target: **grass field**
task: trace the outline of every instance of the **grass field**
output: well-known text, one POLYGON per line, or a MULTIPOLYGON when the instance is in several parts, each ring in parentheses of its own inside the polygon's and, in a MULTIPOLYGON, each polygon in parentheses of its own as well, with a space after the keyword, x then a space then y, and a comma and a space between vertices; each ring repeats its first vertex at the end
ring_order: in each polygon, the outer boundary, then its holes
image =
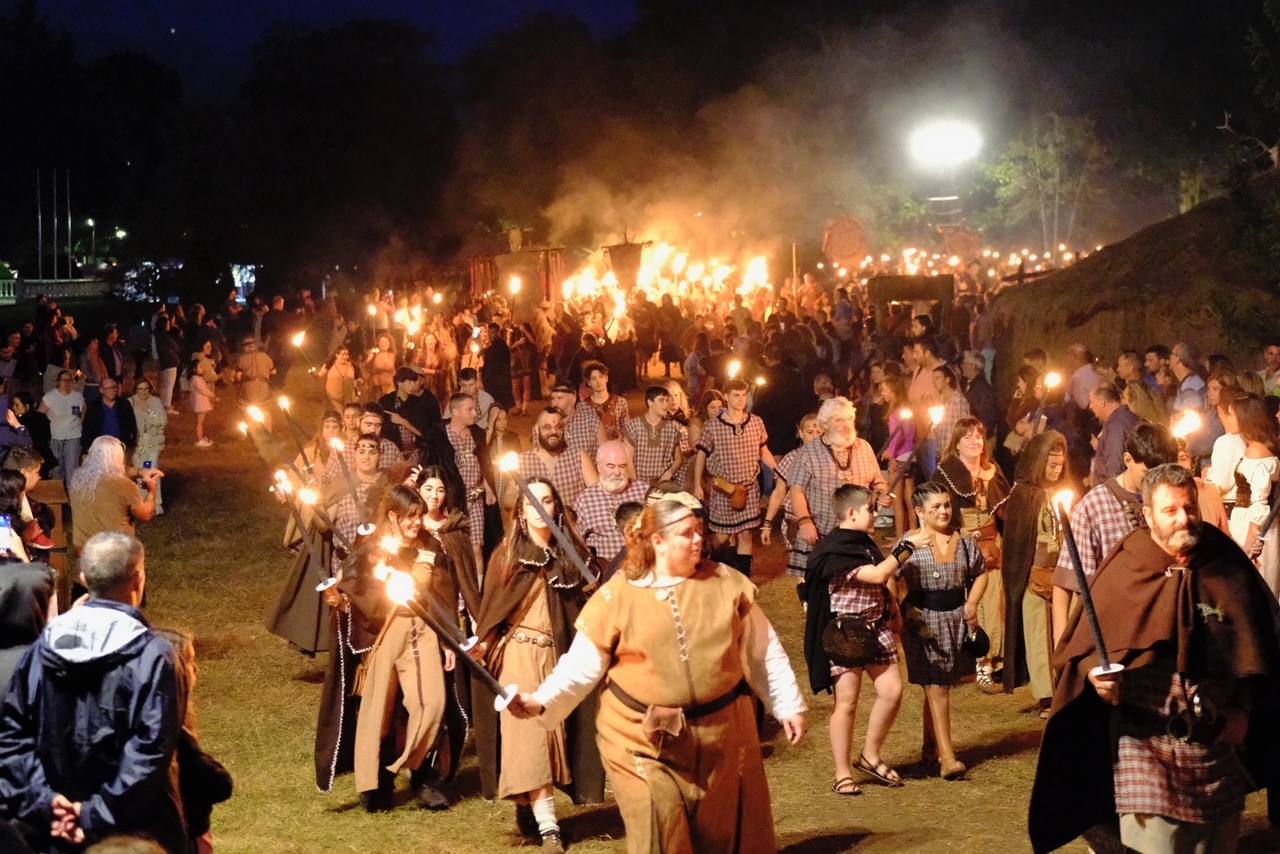
MULTIPOLYGON (((196 632, 201 668, 197 699, 203 743, 233 772, 236 797, 214 811, 214 833, 218 851, 227 854, 266 852, 489 852, 518 847, 512 805, 480 800, 473 756, 469 753, 454 793, 461 799, 446 813, 429 813, 407 802, 390 814, 368 815, 360 808, 350 777, 339 780, 334 794, 320 795, 313 785, 312 745, 323 663, 300 656, 263 628, 264 613, 274 600, 291 559, 279 546, 286 513, 266 492, 269 479, 248 444, 238 438, 232 395, 227 393, 211 420, 216 447, 202 451, 193 447, 191 414, 172 418, 169 445, 161 463, 168 512, 141 531, 148 549, 149 615, 156 625, 186 627, 196 632)), ((1026 693, 989 698, 968 684, 955 691, 955 738, 971 771, 963 783, 922 777, 911 765, 919 760, 921 695, 909 689, 884 757, 907 777, 906 787, 894 790, 864 784, 865 795, 850 799, 831 794, 832 770, 826 728, 831 702, 826 695, 811 699, 810 734, 795 748, 775 737, 765 748, 779 844, 791 852, 1026 852, 1025 814, 1041 727, 1026 693)), ((764 607, 778 629, 804 685, 800 611, 791 581, 777 578, 784 560, 776 545, 756 562, 764 607)), ((561 823, 574 852, 625 851, 620 820, 612 806, 576 810, 561 798, 561 823)), ((1280 851, 1278 840, 1262 833, 1264 806, 1257 795, 1249 801, 1250 851, 1280 851)), ((290 387, 305 424, 319 414, 319 393, 298 370, 290 387)), ((868 687, 859 706, 859 740, 872 694, 868 687)), ((518 418, 517 433, 527 435, 526 422, 518 418)), ((401 777, 401 800, 409 797, 401 777)))

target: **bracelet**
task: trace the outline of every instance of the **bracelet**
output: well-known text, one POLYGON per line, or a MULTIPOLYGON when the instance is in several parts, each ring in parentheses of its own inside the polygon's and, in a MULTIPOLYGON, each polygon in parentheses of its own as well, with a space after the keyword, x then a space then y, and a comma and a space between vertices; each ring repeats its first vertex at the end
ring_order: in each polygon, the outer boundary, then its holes
POLYGON ((764 518, 760 526, 761 529, 771 529, 775 521, 774 519, 764 518))
POLYGON ((813 518, 810 516, 803 516, 796 520, 797 525, 801 525, 807 522, 813 523, 813 518))
POLYGON ((891 554, 900 565, 904 563, 903 552, 909 560, 915 549, 913 545, 908 540, 902 540, 892 549, 891 554))

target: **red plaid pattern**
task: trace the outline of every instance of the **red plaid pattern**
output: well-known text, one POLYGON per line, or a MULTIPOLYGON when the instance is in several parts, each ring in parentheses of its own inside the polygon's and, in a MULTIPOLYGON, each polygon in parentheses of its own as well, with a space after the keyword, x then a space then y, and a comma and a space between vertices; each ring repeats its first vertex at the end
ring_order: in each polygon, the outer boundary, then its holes
POLYGON ((597 557, 606 562, 611 561, 625 545, 624 538, 617 528, 614 515, 619 505, 629 501, 644 502, 650 487, 647 482, 636 480, 620 493, 608 493, 599 484, 588 487, 579 494, 573 504, 573 509, 577 519, 577 531, 588 546, 594 549, 597 557))
MULTIPOLYGON (((831 611, 836 614, 853 614, 868 620, 882 621, 877 634, 878 651, 871 664, 891 664, 898 660, 896 637, 886 624, 890 613, 887 588, 882 584, 870 584, 859 581, 857 577, 861 567, 850 569, 844 576, 833 577, 829 582, 831 611)), ((831 677, 837 678, 844 673, 857 668, 849 668, 831 663, 830 668, 831 677)))
MULTIPOLYGON (((354 498, 349 491, 344 492, 337 502, 329 510, 334 529, 342 540, 349 544, 355 543, 358 526, 363 514, 364 503, 373 484, 358 484, 357 494, 354 498)), ((333 571, 336 573, 343 562, 335 549, 332 560, 333 571)))
POLYGON ((647 420, 642 417, 627 421, 622 433, 634 447, 634 465, 637 478, 652 483, 661 480, 661 476, 672 464, 676 448, 688 446, 688 434, 681 424, 668 420, 663 420, 656 430, 651 428, 647 420))
POLYGON ((598 405, 588 398, 579 402, 577 406, 578 410, 589 409, 597 424, 603 422, 606 426, 606 432, 622 434, 630 417, 628 405, 624 397, 611 393, 604 403, 598 405))
MULTIPOLYGON (((887 487, 872 449, 864 439, 856 439, 850 449, 848 467, 841 470, 832 455, 834 450, 819 438, 789 454, 790 460, 785 473, 781 472, 789 487, 799 487, 803 492, 808 504, 808 509, 820 536, 825 536, 838 524, 833 507, 835 489, 844 484, 857 484, 874 489, 887 487)), ((812 547, 797 536, 790 545, 789 570, 796 569, 802 574, 812 547)))
MULTIPOLYGON (((1136 526, 1126 513, 1122 504, 1104 483, 1088 491, 1070 513, 1069 521, 1080 552, 1080 562, 1086 576, 1091 579, 1110 553, 1136 526)), ((1053 576, 1053 585, 1075 592, 1079 591, 1068 548, 1062 548, 1053 576)))
POLYGON ((599 420, 594 411, 580 403, 575 407, 573 415, 564 423, 564 437, 566 445, 570 450, 586 450, 593 460, 598 446, 598 434, 599 420))
MULTIPOLYGON (((1117 813, 1156 815, 1183 822, 1206 824, 1243 810, 1248 786, 1229 747, 1179 741, 1165 734, 1142 737, 1122 733, 1114 766, 1114 775, 1117 813)), ((1172 660, 1166 657, 1157 660, 1148 666, 1124 672, 1122 718, 1125 707, 1135 707, 1148 714, 1165 718, 1183 713, 1187 706, 1185 697, 1193 696, 1198 686, 1175 673, 1172 660)))
POLYGON ((722 477, 736 484, 746 485, 748 490, 746 506, 740 511, 731 509, 729 496, 713 488, 707 492, 708 523, 712 530, 721 534, 736 534, 757 526, 760 517, 758 476, 761 450, 768 438, 766 428, 758 416, 750 414, 742 424, 729 424, 723 412, 718 417, 706 422, 697 448, 707 454, 706 471, 714 477, 722 477))
POLYGON ((574 501, 586 486, 583 474, 580 453, 567 448, 555 457, 554 465, 550 466, 533 450, 523 452, 519 459, 519 475, 522 479, 541 478, 548 480, 552 483, 565 505, 572 506, 574 501))
MULTIPOLYGON (((379 447, 379 471, 385 470, 402 462, 404 457, 394 443, 381 437, 379 447)), ((348 468, 354 469, 355 461, 356 440, 347 440, 344 455, 348 468)))
POLYGON ((476 446, 470 431, 466 430, 456 434, 453 429, 445 429, 448 437, 455 450, 455 461, 467 493, 466 498, 469 534, 472 543, 477 546, 483 546, 484 530, 484 515, 483 474, 476 452, 476 446), (481 490, 479 496, 475 495, 475 490, 481 490))

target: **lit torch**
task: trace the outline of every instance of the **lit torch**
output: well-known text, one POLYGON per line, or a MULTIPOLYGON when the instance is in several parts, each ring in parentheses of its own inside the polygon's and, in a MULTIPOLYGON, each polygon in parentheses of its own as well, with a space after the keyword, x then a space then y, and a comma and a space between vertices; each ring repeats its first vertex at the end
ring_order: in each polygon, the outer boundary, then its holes
POLYGON ((1191 435, 1200 431, 1203 425, 1203 419, 1197 411, 1189 409, 1183 412, 1176 420, 1171 427, 1171 433, 1175 438, 1185 440, 1191 435))

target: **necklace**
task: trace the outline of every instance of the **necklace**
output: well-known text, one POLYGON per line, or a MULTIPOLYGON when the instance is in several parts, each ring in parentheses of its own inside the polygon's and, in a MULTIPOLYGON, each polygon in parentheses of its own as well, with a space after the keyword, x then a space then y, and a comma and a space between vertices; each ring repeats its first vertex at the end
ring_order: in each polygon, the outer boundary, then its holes
POLYGON ((837 469, 842 472, 850 469, 852 465, 852 446, 845 449, 846 456, 845 463, 841 463, 834 447, 827 443, 824 438, 821 442, 826 449, 837 469))

